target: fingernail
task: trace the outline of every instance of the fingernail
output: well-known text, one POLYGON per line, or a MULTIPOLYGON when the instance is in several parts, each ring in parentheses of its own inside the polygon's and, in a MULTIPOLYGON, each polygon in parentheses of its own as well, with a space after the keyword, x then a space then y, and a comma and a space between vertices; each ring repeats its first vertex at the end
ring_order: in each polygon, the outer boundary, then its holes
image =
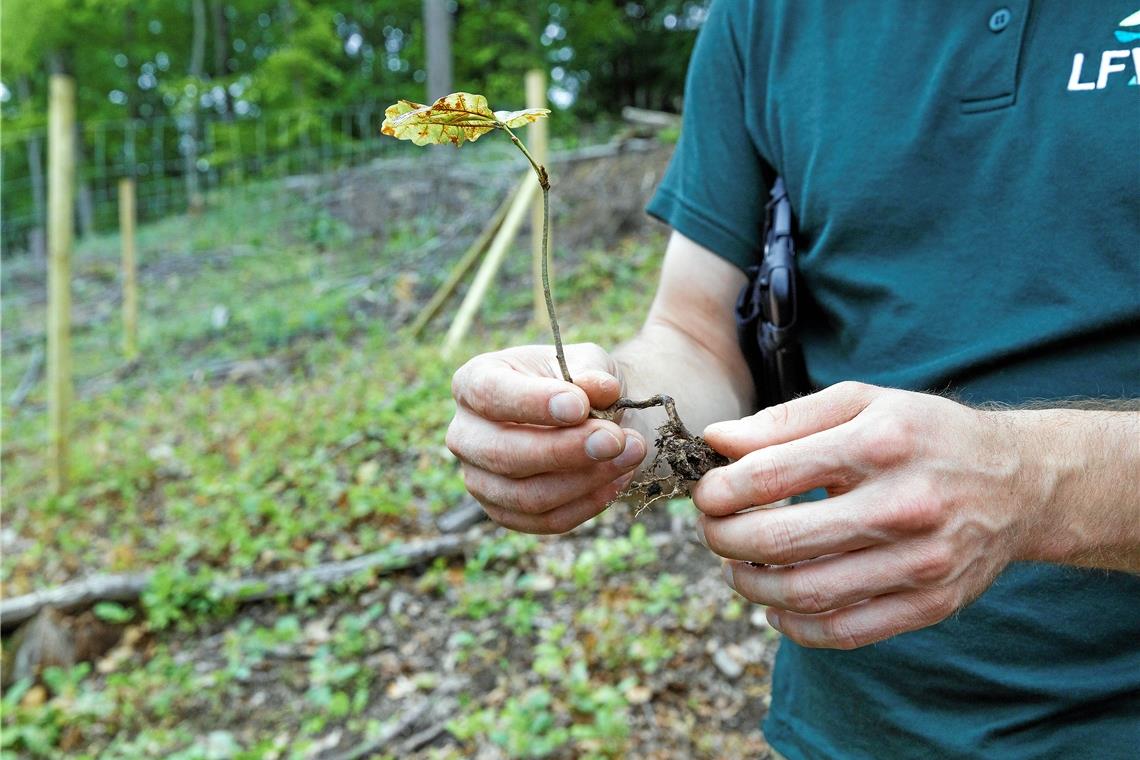
POLYGON ((563 392, 553 397, 549 403, 549 410, 552 416, 560 421, 570 423, 576 422, 582 419, 586 411, 584 404, 578 396, 569 392, 563 392))
POLYGON ((780 618, 779 613, 772 608, 768 608, 766 611, 766 617, 770 626, 778 631, 783 632, 780 622, 780 618))
POLYGON ((709 547, 705 533, 703 521, 698 520, 696 527, 696 531, 698 542, 707 549, 709 547))
POLYGON ((600 461, 612 459, 622 452, 622 444, 613 433, 607 430, 599 429, 590 434, 585 443, 585 449, 588 456, 595 460, 600 461))
POLYGON ((727 585, 735 591, 734 574, 734 570, 731 562, 722 562, 722 574, 727 585))
POLYGON ((613 460, 614 465, 620 468, 628 468, 633 467, 642 461, 645 455, 645 450, 644 445, 637 435, 627 432, 626 437, 626 443, 624 449, 618 457, 613 460))

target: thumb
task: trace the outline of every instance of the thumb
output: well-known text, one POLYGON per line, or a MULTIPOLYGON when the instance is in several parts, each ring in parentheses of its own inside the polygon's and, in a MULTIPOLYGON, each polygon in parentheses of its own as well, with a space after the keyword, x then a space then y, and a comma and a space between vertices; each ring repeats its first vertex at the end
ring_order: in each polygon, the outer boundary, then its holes
POLYGON ((574 373, 574 383, 585 391, 589 399, 591 406, 595 409, 605 409, 617 401, 621 395, 621 384, 618 378, 611 374, 602 370, 586 370, 574 373))
POLYGON ((851 420, 867 407, 884 390, 875 386, 849 381, 836 384, 817 392, 766 408, 751 416, 736 420, 713 423, 704 430, 703 437, 717 452, 737 460, 753 450, 796 440, 835 427, 851 420))

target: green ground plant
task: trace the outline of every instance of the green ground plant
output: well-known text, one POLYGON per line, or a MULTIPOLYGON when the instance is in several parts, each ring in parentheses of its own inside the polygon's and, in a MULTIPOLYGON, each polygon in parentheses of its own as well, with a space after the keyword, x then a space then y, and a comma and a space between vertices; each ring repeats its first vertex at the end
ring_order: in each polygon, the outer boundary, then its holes
MULTIPOLYGON (((78 463, 74 491, 60 499, 44 489, 42 399, 36 389, 20 409, 4 404, 3 481, 5 543, 0 570, 6 596, 94 573, 155 571, 155 581, 140 606, 103 604, 94 615, 129 632, 133 645, 90 664, 44 672, 42 684, 24 680, 3 692, 1 755, 34 758, 306 758, 339 731, 343 748, 382 734, 408 702, 439 697, 447 678, 467 679, 455 697, 455 730, 420 752, 388 751, 390 757, 459 758, 516 747, 522 756, 630 757, 643 707, 633 708, 637 690, 676 666, 688 645, 690 663, 705 656, 671 621, 694 619, 720 624, 721 596, 674 602, 670 573, 698 577, 652 540, 656 519, 625 525, 625 512, 612 512, 597 533, 553 540, 491 531, 464 560, 440 560, 424 570, 370 578, 239 608, 210 597, 208 580, 301 568, 379 550, 433 531, 435 514, 462 501, 462 478, 442 439, 453 409, 448 388, 453 368, 432 345, 416 345, 399 333, 391 313, 355 312, 370 303, 346 284, 373 275, 383 296, 385 269, 435 237, 443 219, 426 220, 390 238, 378 263, 378 243, 343 228, 339 244, 322 251, 309 238, 314 221, 328 216, 276 188, 213 198, 203 218, 170 218, 138 231, 147 303, 142 363, 131 373, 116 377, 117 319, 94 319, 75 336, 81 390, 73 441, 78 463), (321 328, 296 313, 277 323, 275 340, 253 340, 245 328, 282 311, 282 302, 320 317, 321 328), (201 373, 215 362, 266 361, 269 369, 240 379, 201 373), (400 648, 426 628, 428 662, 405 674, 400 648), (226 328, 211 327, 210 311, 221 302, 231 313, 226 328), (525 719, 552 719, 532 741, 524 732, 525 719), (415 689, 401 700, 387 695, 403 677, 415 689), (513 703, 493 696, 500 679, 513 703)), ((651 297, 663 240, 657 233, 567 255, 555 295, 570 320, 566 340, 615 343, 627 338, 651 297), (620 276, 623 288, 597 287, 620 276)), ((18 263, 4 268, 4 399, 29 365, 34 343, 8 337, 32 327, 43 312, 18 263)), ((78 309, 110 301, 118 243, 113 236, 83 240, 76 255, 78 309)), ((463 349, 474 353, 508 343, 536 342, 542 335, 497 305, 463 349)), ((520 283, 529 273, 529 261, 507 262, 507 283, 520 283)), ((442 280, 444 267, 424 270, 425 291, 442 280)), ((516 284, 503 303, 521 304, 527 288, 516 284)))

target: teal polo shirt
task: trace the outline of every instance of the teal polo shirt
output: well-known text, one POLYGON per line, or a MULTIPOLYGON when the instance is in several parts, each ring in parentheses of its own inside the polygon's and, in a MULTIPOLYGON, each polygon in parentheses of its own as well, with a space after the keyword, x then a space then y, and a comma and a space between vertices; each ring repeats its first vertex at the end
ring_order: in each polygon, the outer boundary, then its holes
MULTIPOLYGON (((1074 397, 1140 397, 1140 18, 1140 0, 1000 0, 926 1, 714 0, 690 62, 681 139, 649 212, 742 269, 758 260, 767 188, 777 174, 784 177, 801 232, 799 263, 809 295, 802 323, 807 369, 818 387, 849 379, 914 390, 949 391, 967 401, 1012 403, 1074 397)), ((771 709, 763 728, 770 743, 789 758, 1140 758, 1140 576, 1017 562, 976 602, 937 625, 850 652, 806 649, 784 640, 776 661, 771 709)))

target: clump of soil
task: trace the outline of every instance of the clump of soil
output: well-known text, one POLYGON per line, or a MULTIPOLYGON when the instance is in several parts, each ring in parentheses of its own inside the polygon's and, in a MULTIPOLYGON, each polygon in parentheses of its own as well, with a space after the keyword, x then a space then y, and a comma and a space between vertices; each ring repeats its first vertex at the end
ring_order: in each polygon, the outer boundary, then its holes
POLYGON ((672 397, 659 394, 639 403, 623 398, 604 411, 592 411, 592 416, 613 421, 624 409, 642 409, 660 406, 665 408, 667 419, 657 430, 656 455, 643 475, 612 500, 633 500, 637 515, 657 501, 690 496, 691 486, 710 470, 728 464, 729 460, 711 448, 703 438, 692 434, 677 415, 672 397))

